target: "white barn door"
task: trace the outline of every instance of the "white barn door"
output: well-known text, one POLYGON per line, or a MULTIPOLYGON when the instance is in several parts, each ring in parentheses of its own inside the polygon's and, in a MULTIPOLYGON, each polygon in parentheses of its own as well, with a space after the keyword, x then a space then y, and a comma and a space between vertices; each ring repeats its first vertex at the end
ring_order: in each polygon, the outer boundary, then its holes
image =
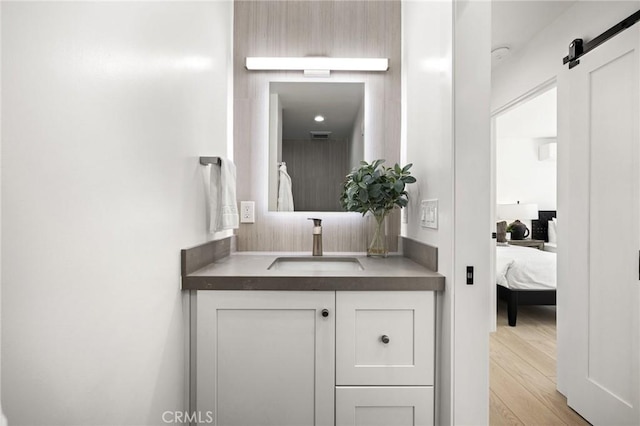
POLYGON ((557 291, 567 291, 568 335, 571 340, 571 371, 567 385, 568 404, 594 425, 640 425, 640 376, 639 329, 640 302, 639 251, 640 247, 639 110, 640 90, 639 57, 640 24, 636 24, 582 57, 580 65, 567 71, 570 88, 571 107, 568 157, 570 197, 566 214, 559 218, 560 227, 567 227, 567 259, 572 273, 568 282, 559 282, 557 291))

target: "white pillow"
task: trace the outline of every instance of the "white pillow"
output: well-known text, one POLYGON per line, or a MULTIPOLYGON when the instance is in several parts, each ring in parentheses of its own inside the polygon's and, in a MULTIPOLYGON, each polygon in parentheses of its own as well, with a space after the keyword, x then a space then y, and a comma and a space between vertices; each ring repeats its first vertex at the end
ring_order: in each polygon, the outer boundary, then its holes
POLYGON ((557 223, 554 217, 554 220, 548 221, 548 242, 551 243, 557 244, 557 223))

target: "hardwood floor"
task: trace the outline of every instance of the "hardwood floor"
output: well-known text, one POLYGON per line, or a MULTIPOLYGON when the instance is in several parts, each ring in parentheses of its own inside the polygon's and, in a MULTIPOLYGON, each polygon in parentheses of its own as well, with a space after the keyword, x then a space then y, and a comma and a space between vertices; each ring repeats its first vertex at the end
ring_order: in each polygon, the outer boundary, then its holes
POLYGON ((566 405, 566 398, 556 391, 556 347, 555 306, 525 306, 519 308, 517 327, 508 327, 505 303, 499 301, 497 332, 491 334, 490 343, 490 425, 590 425, 584 419, 566 405))

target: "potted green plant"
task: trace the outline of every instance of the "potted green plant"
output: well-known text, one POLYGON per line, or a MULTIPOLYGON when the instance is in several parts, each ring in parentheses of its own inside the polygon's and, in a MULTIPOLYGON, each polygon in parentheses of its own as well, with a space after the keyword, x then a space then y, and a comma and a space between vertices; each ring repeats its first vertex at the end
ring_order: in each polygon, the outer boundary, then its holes
POLYGON ((374 235, 367 250, 367 256, 381 256, 386 257, 388 253, 385 225, 385 220, 388 214, 396 207, 402 208, 408 204, 408 194, 406 190, 406 185, 417 181, 410 173, 411 163, 401 167, 397 164, 393 167, 386 167, 381 164, 386 160, 379 159, 369 163, 361 161, 360 166, 347 175, 340 198, 340 203, 344 210, 365 214, 370 212, 375 219, 376 223, 374 235))

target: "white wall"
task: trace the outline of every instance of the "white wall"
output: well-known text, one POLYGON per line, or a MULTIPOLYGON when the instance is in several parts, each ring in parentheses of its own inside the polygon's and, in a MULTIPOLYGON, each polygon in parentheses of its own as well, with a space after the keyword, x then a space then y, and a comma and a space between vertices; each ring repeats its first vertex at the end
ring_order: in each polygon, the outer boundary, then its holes
POLYGON ((557 89, 553 87, 520 104, 495 117, 496 119, 496 204, 506 204, 518 202, 525 203, 536 203, 540 210, 556 210, 556 189, 557 183, 555 159, 540 160, 539 147, 556 142, 557 136, 557 89))
MULTIPOLYGON (((555 21, 532 39, 527 46, 492 71, 492 110, 495 111, 549 81, 557 78, 558 98, 558 115, 557 208, 560 221, 571 190, 567 185, 570 162, 563 139, 568 131, 568 105, 566 101, 570 96, 566 82, 570 75, 567 67, 562 65, 562 58, 568 54, 568 45, 574 38, 592 39, 620 21, 638 10, 639 1, 579 1, 555 21)), ((562 307, 566 302, 566 296, 562 290, 562 283, 572 278, 570 273, 562 259, 568 257, 571 248, 562 245, 565 231, 561 228, 558 232, 558 277, 557 346, 558 390, 565 393, 566 378, 570 371, 571 361, 567 353, 565 343, 567 339, 565 328, 567 321, 562 307)))
POLYGON ((402 163, 413 163, 412 172, 418 183, 408 186, 409 200, 407 215, 406 235, 437 247, 450 241, 452 213, 452 183, 451 179, 452 153, 451 141, 452 135, 452 60, 453 14, 451 1, 435 2, 405 1, 403 5, 403 20, 402 24, 403 38, 403 84, 402 88, 403 116, 403 142, 402 163), (424 199, 439 199, 440 228, 436 230, 421 227, 419 217, 420 202, 424 199))
MULTIPOLYGON (((496 142, 496 204, 510 204, 518 202, 525 203, 537 203, 539 210, 556 210, 556 160, 539 161, 538 147, 547 142, 542 142, 538 139, 508 138, 498 138, 496 142)), ((499 120, 498 122, 498 135, 499 133, 499 120)))
POLYGON ((453 349, 452 345, 453 301, 453 258, 453 212, 452 81, 453 11, 451 1, 435 2, 404 1, 402 5, 402 111, 402 164, 413 163, 412 173, 417 179, 416 183, 408 186, 409 202, 406 211, 408 222, 402 226, 402 235, 439 247, 438 271, 446 277, 444 292, 438 294, 437 299, 438 310, 437 329, 442 331, 438 334, 436 363, 436 424, 446 425, 453 423, 453 349), (421 199, 439 199, 439 228, 435 230, 420 227, 419 208, 421 199))
POLYGON ((226 155, 228 71, 230 64, 232 5, 227 2, 161 3, 3 2, 2 9, 2 388, 3 408, 12 425, 134 425, 161 424, 163 410, 185 410, 185 300, 180 289, 180 249, 206 240, 203 180, 198 155, 226 155))
POLYGON ((494 269, 490 262, 490 249, 494 242, 490 237, 492 230, 490 215, 490 188, 491 136, 490 132, 491 28, 491 2, 470 0, 455 2, 454 47, 454 220, 454 349, 454 424, 465 425, 489 423, 489 336, 491 288, 496 286, 490 279, 490 271, 494 269), (474 285, 466 285, 466 266, 474 266, 474 285))
POLYGON ((489 107, 490 95, 490 4, 486 2, 408 2, 403 2, 403 162, 412 162, 418 183, 411 188, 407 224, 403 226, 404 235, 438 247, 439 272, 446 276, 445 291, 438 295, 438 319, 437 394, 437 424, 484 424, 488 422, 488 407, 489 255, 491 241, 489 225, 490 143, 489 107), (439 229, 424 229, 419 226, 419 200, 432 198, 439 199, 439 229), (475 267, 475 285, 466 285, 465 274, 467 264, 475 267))

